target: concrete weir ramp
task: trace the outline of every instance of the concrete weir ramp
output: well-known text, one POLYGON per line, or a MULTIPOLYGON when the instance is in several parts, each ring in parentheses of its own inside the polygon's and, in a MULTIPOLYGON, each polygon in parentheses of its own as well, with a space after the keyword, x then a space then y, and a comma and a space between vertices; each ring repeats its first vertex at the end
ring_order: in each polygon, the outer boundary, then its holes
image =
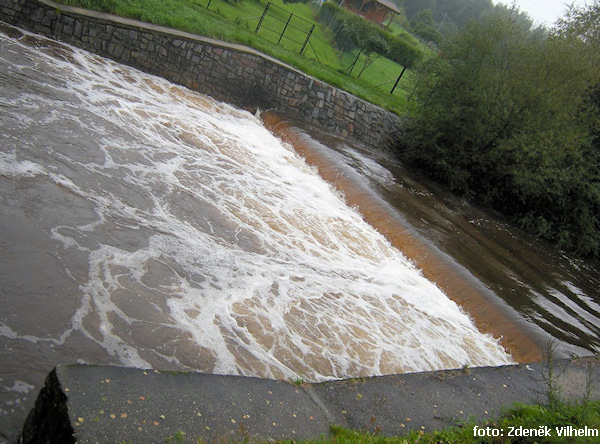
MULTIPOLYGON (((237 376, 225 376, 208 374, 167 372, 110 366, 60 366, 50 373, 24 426, 22 442, 92 442, 163 442, 170 437, 185 438, 186 442, 226 442, 317 438, 329 435, 331 425, 342 425, 350 428, 377 431, 384 435, 399 435, 411 429, 428 431, 454 425, 471 418, 483 421, 498 416, 502 410, 516 402, 533 403, 546 401, 549 374, 547 364, 535 364, 439 371, 334 381, 315 384, 237 376)), ((584 396, 588 382, 598 382, 599 358, 580 358, 575 360, 560 360, 553 363, 552 380, 566 399, 578 399, 584 396)), ((600 399, 600 388, 593 383, 591 398, 600 399)))

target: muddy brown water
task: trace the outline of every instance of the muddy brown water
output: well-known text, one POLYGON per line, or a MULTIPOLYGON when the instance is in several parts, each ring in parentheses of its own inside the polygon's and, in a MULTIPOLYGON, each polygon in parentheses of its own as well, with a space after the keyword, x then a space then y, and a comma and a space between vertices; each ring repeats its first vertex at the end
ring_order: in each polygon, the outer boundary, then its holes
POLYGON ((558 338, 561 353, 586 354, 598 349, 598 281, 596 264, 575 260, 535 242, 499 220, 416 179, 389 156, 265 117, 258 117, 148 75, 66 45, 4 25, 0 29, 0 405, 0 440, 13 441, 47 374, 55 365, 76 362, 281 378, 320 380, 479 365, 494 365, 537 359, 547 338, 558 338))

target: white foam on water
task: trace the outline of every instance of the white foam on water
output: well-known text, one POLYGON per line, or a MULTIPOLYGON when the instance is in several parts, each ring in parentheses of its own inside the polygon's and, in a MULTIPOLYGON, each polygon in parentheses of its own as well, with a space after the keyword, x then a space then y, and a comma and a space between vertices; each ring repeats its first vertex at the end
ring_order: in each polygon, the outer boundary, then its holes
POLYGON ((0 175, 11 178, 33 177, 37 175, 46 174, 44 168, 37 164, 29 161, 17 161, 15 153, 8 153, 0 152, 0 175))
MULTIPOLYGON (((507 364, 513 362, 496 340, 477 331, 471 320, 377 231, 367 224, 292 148, 269 133, 255 116, 146 74, 64 45, 59 51, 34 50, 22 42, 10 41, 52 79, 43 85, 44 93, 29 92, 4 100, 14 111, 21 133, 33 132, 31 113, 45 111, 41 126, 54 127, 52 140, 24 139, 0 156, 0 174, 24 180, 38 174, 66 195, 77 197, 93 210, 94 218, 65 214, 47 232, 63 246, 63 254, 86 254, 85 279, 79 280, 80 302, 63 337, 77 331, 125 365, 160 368, 170 364, 176 368, 280 378, 302 375, 307 381, 470 366, 507 364)), ((66 270, 76 280, 76 269, 66 270)))
POLYGON ((17 380, 12 387, 7 389, 9 391, 25 394, 29 393, 29 392, 35 388, 34 386, 25 382, 17 380))

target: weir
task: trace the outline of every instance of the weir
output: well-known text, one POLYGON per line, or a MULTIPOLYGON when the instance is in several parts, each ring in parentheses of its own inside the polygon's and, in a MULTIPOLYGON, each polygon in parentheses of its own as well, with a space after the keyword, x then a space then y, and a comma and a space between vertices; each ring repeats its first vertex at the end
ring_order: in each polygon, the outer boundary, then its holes
POLYGON ((274 113, 266 113, 261 116, 267 127, 284 140, 290 142, 298 153, 319 170, 319 175, 341 192, 350 206, 357 208, 366 221, 385 237, 420 269, 425 277, 435 283, 453 300, 469 313, 479 330, 500 339, 501 343, 517 362, 532 362, 542 360, 542 343, 534 341, 535 334, 519 321, 517 316, 504 306, 494 301, 494 296, 475 279, 470 280, 456 269, 456 262, 443 259, 443 255, 410 231, 407 224, 401 224, 373 194, 343 173, 339 165, 331 161, 316 149, 318 142, 296 127, 291 125, 274 113))
POLYGON ((46 373, 58 363, 115 364, 134 367, 315 381, 447 368, 507 364, 513 361, 495 339, 479 332, 467 315, 366 221, 289 146, 272 135, 255 116, 179 86, 61 43, 12 28, 0 34, 2 40, 1 69, 3 75, 0 188, 5 199, 1 216, 2 238, 13 241, 2 252, 3 319, 0 325, 1 347, 14 350, 3 362, 0 371, 7 390, 0 395, 4 408, 3 429, 23 417, 46 373))
MULTIPOLYGON (((569 270, 568 278, 558 274, 561 285, 542 283, 539 288, 518 274, 515 289, 535 293, 534 303, 514 317, 514 310, 489 298, 457 267, 451 266, 435 246, 408 229, 359 186, 342 176, 320 151, 303 142, 295 129, 267 114, 264 119, 274 132, 295 145, 281 144, 255 116, 167 82, 60 43, 2 25, 2 151, 0 155, 0 184, 3 196, 2 239, 15 239, 5 250, 0 343, 12 351, 3 364, 0 427, 5 437, 15 434, 47 372, 59 363, 113 364, 178 371, 196 371, 312 381, 471 366, 497 365, 538 359, 546 325, 550 332, 565 331, 566 351, 593 349, 597 335, 598 303, 592 278, 589 292, 569 270), (524 329, 523 314, 533 313, 524 329), (497 340, 514 355, 511 360, 497 340), (456 303, 470 310, 470 319, 456 303)), ((360 106, 353 99, 323 92, 323 103, 338 103, 350 117, 360 106)), ((348 137, 353 126, 341 128, 338 120, 336 133, 348 137)), ((8 5, 40 4, 47 13, 49 2, 19 2, 8 5)), ((372 132, 364 140, 382 142, 372 132)))

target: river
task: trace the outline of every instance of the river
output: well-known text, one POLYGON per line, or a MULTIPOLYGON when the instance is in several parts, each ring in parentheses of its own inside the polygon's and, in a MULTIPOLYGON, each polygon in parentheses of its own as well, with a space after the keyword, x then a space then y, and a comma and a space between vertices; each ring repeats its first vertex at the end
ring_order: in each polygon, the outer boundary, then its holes
POLYGON ((558 337, 561 353, 588 353, 598 348, 598 279, 592 266, 543 249, 503 223, 461 201, 418 182, 391 157, 267 118, 256 116, 146 74, 80 50, 7 26, 0 26, 0 342, 0 440, 13 441, 46 376, 55 365, 66 363, 114 364, 166 370, 185 370, 311 381, 458 367, 507 364, 537 355, 545 338, 558 337))

